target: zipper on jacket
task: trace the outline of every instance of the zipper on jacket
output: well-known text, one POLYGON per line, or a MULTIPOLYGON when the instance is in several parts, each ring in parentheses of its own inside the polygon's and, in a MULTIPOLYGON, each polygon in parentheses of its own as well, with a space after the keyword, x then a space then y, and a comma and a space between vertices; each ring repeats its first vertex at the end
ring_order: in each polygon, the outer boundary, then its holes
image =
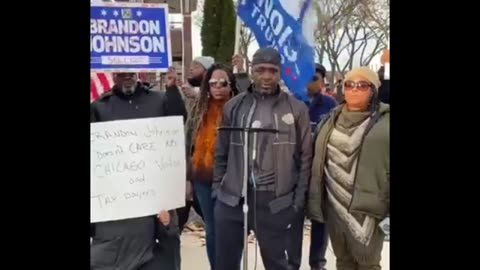
MULTIPOLYGON (((240 127, 244 127, 245 114, 242 114, 240 123, 240 127)), ((240 136, 241 142, 243 145, 245 141, 244 139, 244 135, 241 131, 240 136)))
MULTIPOLYGON (((244 154, 244 173, 243 177, 249 177, 248 171, 249 167, 249 161, 248 163, 249 157, 249 151, 248 147, 250 143, 250 133, 246 132, 244 133, 246 137, 244 141, 243 140, 244 154), (247 139, 249 143, 247 145, 247 139)), ((247 120, 245 124, 244 128, 249 128, 251 124, 251 121, 253 117, 253 114, 256 108, 257 103, 255 97, 253 100, 253 104, 250 109, 247 116, 247 120)), ((243 180, 242 183, 242 192, 244 188, 248 190, 248 186, 247 187, 243 187, 243 180)), ((247 185, 248 185, 248 181, 247 180, 247 185)))
MULTIPOLYGON (((274 117, 275 127, 278 131, 279 129, 278 121, 278 117, 277 113, 274 113, 274 117)), ((276 132, 275 135, 278 143, 279 137, 279 132, 276 132)))

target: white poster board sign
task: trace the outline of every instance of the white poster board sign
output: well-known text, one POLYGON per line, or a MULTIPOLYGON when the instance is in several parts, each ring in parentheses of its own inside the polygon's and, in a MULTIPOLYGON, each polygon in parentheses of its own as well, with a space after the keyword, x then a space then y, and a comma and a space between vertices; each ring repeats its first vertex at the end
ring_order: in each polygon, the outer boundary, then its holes
POLYGON ((158 214, 162 210, 171 210, 185 205, 185 186, 186 172, 185 143, 183 121, 182 116, 165 117, 92 123, 91 128, 91 223, 133 218, 158 214))

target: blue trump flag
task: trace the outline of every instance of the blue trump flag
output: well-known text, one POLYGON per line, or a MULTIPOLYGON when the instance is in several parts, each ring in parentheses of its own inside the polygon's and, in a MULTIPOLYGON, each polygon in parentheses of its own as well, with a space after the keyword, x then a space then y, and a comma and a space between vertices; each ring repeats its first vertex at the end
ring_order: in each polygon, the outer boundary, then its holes
POLYGON ((306 89, 307 85, 312 79, 314 75, 314 48, 307 43, 305 36, 302 32, 302 26, 306 11, 311 6, 311 0, 290 0, 292 2, 298 3, 303 2, 299 17, 297 20, 288 13, 282 5, 279 0, 240 0, 238 7, 238 15, 254 34, 257 41, 260 47, 274 47, 280 54, 282 58, 282 68, 281 72, 282 78, 289 89, 296 97, 302 100, 307 100, 306 89))
POLYGON ((166 71, 171 64, 171 49, 168 22, 168 5, 164 4, 104 3, 100 4, 92 4, 91 7, 90 31, 91 35, 91 71, 106 72, 157 72, 166 71))

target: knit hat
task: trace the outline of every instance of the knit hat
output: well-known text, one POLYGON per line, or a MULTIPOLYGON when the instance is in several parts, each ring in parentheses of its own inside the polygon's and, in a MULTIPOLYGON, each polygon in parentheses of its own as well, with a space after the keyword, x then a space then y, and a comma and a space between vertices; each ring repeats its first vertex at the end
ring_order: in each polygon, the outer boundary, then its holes
POLYGON ((191 62, 195 62, 203 66, 206 70, 210 68, 214 63, 215 61, 213 57, 207 56, 201 56, 196 58, 191 62))
POLYGON ((280 67, 281 65, 281 57, 279 53, 274 48, 270 47, 264 47, 266 48, 261 48, 257 50, 253 56, 252 61, 252 66, 259 64, 272 64, 280 67))
POLYGON ((346 74, 345 77, 344 81, 351 80, 355 77, 361 77, 365 79, 375 86, 375 88, 378 92, 378 88, 380 87, 381 83, 379 79, 378 74, 367 67, 359 67, 353 69, 346 74))

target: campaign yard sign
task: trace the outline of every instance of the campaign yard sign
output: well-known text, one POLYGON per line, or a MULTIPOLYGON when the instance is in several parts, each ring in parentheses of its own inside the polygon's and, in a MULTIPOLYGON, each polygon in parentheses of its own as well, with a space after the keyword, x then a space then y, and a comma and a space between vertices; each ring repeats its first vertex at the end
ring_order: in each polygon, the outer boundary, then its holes
POLYGON ((90 33, 91 53, 91 72, 165 72, 172 63, 170 36, 168 24, 168 4, 160 4, 121 3, 91 3, 90 33))

